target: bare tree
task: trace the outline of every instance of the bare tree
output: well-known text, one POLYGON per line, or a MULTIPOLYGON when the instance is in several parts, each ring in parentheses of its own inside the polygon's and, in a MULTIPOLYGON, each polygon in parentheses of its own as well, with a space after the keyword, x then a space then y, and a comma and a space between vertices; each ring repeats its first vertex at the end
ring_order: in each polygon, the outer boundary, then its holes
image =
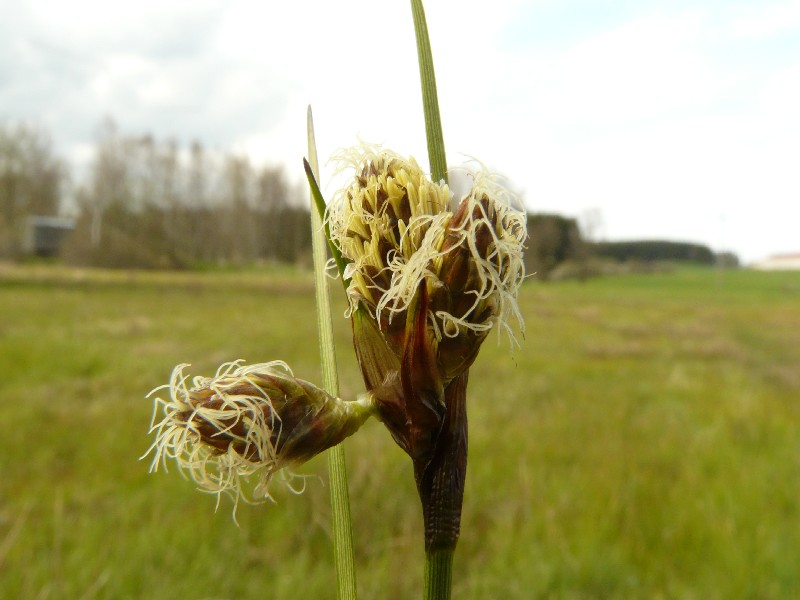
POLYGON ((186 179, 186 190, 184 196, 184 209, 188 223, 187 240, 190 254, 195 261, 210 262, 216 258, 215 247, 216 229, 216 223, 212 213, 212 177, 213 165, 202 144, 197 141, 193 141, 190 147, 186 179))
POLYGON ((196 141, 184 155, 174 140, 160 142, 149 135, 135 137, 120 135, 110 120, 101 131, 89 181, 79 189, 78 204, 81 210, 79 225, 82 235, 73 236, 69 259, 79 262, 109 266, 186 267, 203 262, 247 263, 262 260, 295 261, 303 254, 309 242, 307 208, 293 205, 294 188, 287 183, 283 170, 275 167, 255 168, 246 156, 210 154, 196 141))
POLYGON ((58 214, 63 187, 67 176, 65 163, 54 155, 50 138, 39 129, 24 125, 0 126, 0 257, 13 258, 20 254, 28 216, 54 216, 58 214))
POLYGON ((252 193, 253 171, 248 158, 240 156, 231 155, 225 160, 224 175, 224 190, 223 201, 224 209, 220 211, 220 223, 223 228, 222 232, 225 236, 227 250, 225 258, 233 263, 240 263, 252 259, 255 254, 255 230, 252 218, 252 193))
POLYGON ((283 170, 275 167, 263 167, 258 174, 256 188, 256 208, 260 214, 259 253, 262 258, 277 261, 280 257, 280 246, 283 233, 281 229, 281 215, 287 204, 287 185, 283 170))

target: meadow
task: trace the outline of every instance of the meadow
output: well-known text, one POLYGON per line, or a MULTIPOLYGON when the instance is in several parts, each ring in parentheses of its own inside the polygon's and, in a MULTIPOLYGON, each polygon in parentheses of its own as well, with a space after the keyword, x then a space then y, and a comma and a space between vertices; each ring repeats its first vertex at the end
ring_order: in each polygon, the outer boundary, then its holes
MULTIPOLYGON (((471 370, 469 391, 470 451, 461 539, 453 566, 455 599, 559 598, 775 599, 800 597, 800 274, 679 268, 671 272, 549 283, 526 282, 519 297, 528 332, 513 353, 505 337, 491 336, 471 370)), ((0 276, 0 598, 41 599, 243 600, 335 597, 325 458, 310 462, 304 494, 295 495, 275 485, 276 504, 240 505, 235 525, 230 501, 199 493, 175 471, 148 474, 149 460, 138 460, 152 442, 147 433, 152 411, 147 391, 166 382, 175 363, 192 363, 191 373, 210 375, 222 361, 241 358, 254 362, 283 358, 300 377, 320 382, 311 274, 279 269, 233 273, 159 273, 71 271, 60 267, 1 267, 0 276)), ((409 461, 378 422, 371 422, 346 442, 360 599, 420 598, 422 582, 421 516, 409 461)), ((346 318, 335 322, 343 398, 361 392, 346 318)), ((345 307, 338 282, 331 282, 337 318, 345 307)))

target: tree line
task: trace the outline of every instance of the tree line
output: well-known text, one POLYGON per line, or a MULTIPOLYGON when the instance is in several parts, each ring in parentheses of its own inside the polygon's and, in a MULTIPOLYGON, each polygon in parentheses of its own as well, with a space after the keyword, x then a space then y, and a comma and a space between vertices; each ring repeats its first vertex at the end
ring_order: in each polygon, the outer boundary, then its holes
POLYGON ((635 271, 649 271, 670 263, 694 264, 704 266, 714 265, 727 268, 737 268, 740 264, 737 256, 730 252, 715 253, 706 245, 691 242, 660 240, 603 241, 588 239, 576 219, 554 214, 528 214, 528 224, 529 242, 525 257, 526 272, 541 280, 566 277, 585 279, 589 277, 609 273, 617 274, 635 271))
MULTIPOLYGON (((31 217, 71 216, 70 231, 59 245, 59 259, 74 265, 128 268, 191 268, 213 264, 241 265, 263 262, 307 263, 310 259, 310 230, 306 188, 290 184, 282 167, 253 164, 247 156, 210 151, 197 141, 182 149, 173 139, 159 140, 150 135, 123 135, 111 120, 107 120, 100 129, 91 163, 79 180, 74 179, 66 162, 55 155, 49 136, 42 130, 23 125, 0 125, 0 260, 17 259, 26 253, 25 243, 31 217)), ((620 262, 678 260, 710 264, 716 258, 709 248, 696 244, 658 241, 624 242, 594 242, 587 239, 576 219, 554 214, 528 214, 529 237, 525 258, 527 271, 542 280, 565 274, 584 278, 597 273, 597 260, 620 262)))
POLYGON ((310 232, 305 190, 289 182, 282 167, 254 165, 247 156, 208 151, 197 141, 184 150, 173 140, 158 140, 151 135, 123 135, 110 119, 102 125, 89 169, 80 181, 73 180, 65 162, 55 157, 49 137, 40 130, 22 125, 0 128, 0 245, 0 258, 15 259, 22 256, 28 217, 70 214, 74 219, 74 228, 61 245, 60 258, 71 264, 108 267, 189 268, 207 263, 242 264, 264 261, 296 262, 308 259, 310 232))

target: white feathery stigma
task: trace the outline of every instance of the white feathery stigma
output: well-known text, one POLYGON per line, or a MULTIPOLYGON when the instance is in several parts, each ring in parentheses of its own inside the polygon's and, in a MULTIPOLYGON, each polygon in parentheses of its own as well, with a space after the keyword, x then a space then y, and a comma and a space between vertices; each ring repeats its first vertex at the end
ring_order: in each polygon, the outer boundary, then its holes
POLYGON ((223 364, 212 378, 193 377, 191 390, 186 383, 189 378, 183 371, 189 364, 180 364, 173 369, 169 384, 154 389, 147 396, 152 396, 166 389, 169 393, 168 398, 156 397, 150 432, 155 434, 155 440, 144 456, 153 453, 150 471, 155 472, 161 466, 167 471, 167 460, 174 460, 182 474, 193 480, 202 491, 217 494, 217 506, 222 493, 231 494, 236 504, 241 499, 251 503, 270 499, 269 484, 272 477, 283 465, 276 453, 273 441, 276 432, 280 436, 281 421, 273 411, 264 409, 264 404, 272 405, 266 394, 250 395, 231 392, 243 384, 251 384, 250 389, 259 390, 252 378, 253 373, 284 375, 291 375, 291 370, 283 361, 274 361, 261 364, 243 365, 241 359, 223 364), (237 451, 232 443, 224 452, 216 450, 201 442, 200 424, 208 426, 238 443, 244 451, 237 451), (209 390, 217 400, 213 408, 192 398, 192 392, 201 389, 209 390), (243 482, 255 473, 259 474, 258 483, 250 497, 243 492, 243 482), (234 432, 233 427, 243 425, 244 434, 234 432))
POLYGON ((350 184, 336 194, 328 209, 327 218, 333 240, 349 262, 344 276, 351 279, 348 293, 351 314, 361 302, 380 321, 382 317, 390 322, 394 316, 407 310, 422 282, 426 282, 429 294, 444 285, 440 278, 442 266, 450 254, 467 249, 480 285, 464 292, 475 298, 460 315, 432 308, 429 319, 436 338, 453 337, 464 331, 487 332, 497 323, 514 339, 510 322, 515 321, 524 334, 524 323, 515 299, 524 277, 523 249, 526 238, 526 218, 524 212, 512 206, 513 197, 485 168, 472 173, 473 187, 464 199, 466 214, 457 226, 452 225, 454 213, 449 208, 452 193, 445 183, 433 183, 415 161, 372 145, 362 145, 339 153, 332 158, 340 164, 337 173, 353 171, 350 184), (491 239, 478 248, 478 234, 491 239), (457 240, 443 246, 448 235, 457 240))

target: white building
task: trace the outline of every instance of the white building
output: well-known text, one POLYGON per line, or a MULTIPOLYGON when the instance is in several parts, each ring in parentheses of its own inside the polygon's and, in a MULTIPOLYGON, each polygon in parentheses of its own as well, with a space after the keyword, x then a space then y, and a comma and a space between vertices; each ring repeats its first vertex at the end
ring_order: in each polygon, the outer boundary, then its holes
POLYGON ((800 253, 792 253, 790 254, 782 254, 774 255, 766 259, 752 265, 753 268, 759 270, 771 271, 786 270, 800 270, 800 253))

